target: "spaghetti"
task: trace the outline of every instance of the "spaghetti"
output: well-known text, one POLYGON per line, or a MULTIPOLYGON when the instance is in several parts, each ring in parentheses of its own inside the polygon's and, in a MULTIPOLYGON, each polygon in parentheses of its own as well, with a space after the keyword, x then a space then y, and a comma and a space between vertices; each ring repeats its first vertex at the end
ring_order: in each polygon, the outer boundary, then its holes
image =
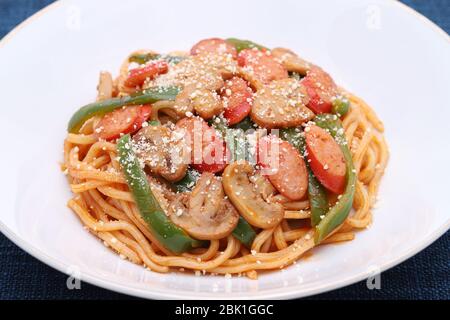
MULTIPOLYGON (((238 53, 231 43, 218 39, 208 39, 196 44, 189 54, 160 55, 149 51, 135 52, 126 59, 118 78, 113 81, 109 74, 102 72, 97 102, 103 102, 103 107, 146 89, 156 86, 178 85, 183 91, 177 93, 176 98, 151 102, 151 111, 141 109, 146 103, 133 103, 134 114, 127 111, 125 125, 118 119, 120 132, 103 135, 101 123, 118 112, 129 110, 130 106, 96 113, 84 118, 80 130, 69 132, 64 143, 64 161, 61 167, 67 175, 74 197, 67 203, 89 230, 123 258, 157 272, 167 272, 171 270, 190 271, 200 274, 244 275, 255 280, 259 271, 280 269, 289 266, 317 245, 353 240, 357 230, 368 227, 372 221, 372 209, 376 203, 378 187, 388 161, 388 149, 383 135, 384 127, 371 107, 359 98, 338 87, 334 87, 334 95, 349 103, 349 108, 343 116, 333 115, 341 120, 346 144, 350 151, 356 181, 353 187, 352 208, 340 223, 317 242, 318 227, 311 224, 314 214, 310 195, 305 189, 301 196, 293 195, 299 188, 286 192, 283 185, 287 178, 277 179, 269 175, 256 175, 255 186, 261 180, 262 198, 267 197, 265 202, 274 223, 265 221, 265 227, 249 220, 238 202, 243 200, 237 196, 235 201, 229 187, 220 185, 233 182, 233 174, 226 170, 234 164, 230 162, 208 165, 200 164, 195 167, 202 174, 187 190, 175 191, 166 186, 178 183, 179 177, 173 179, 173 171, 164 175, 165 162, 160 166, 146 164, 146 171, 151 189, 170 223, 187 233, 186 237, 205 241, 182 252, 175 252, 149 226, 127 177, 118 148, 118 139, 126 133, 131 134, 136 144, 137 131, 149 128, 152 120, 158 134, 167 129, 168 133, 180 121, 194 119, 195 114, 212 119, 210 129, 219 119, 233 122, 252 121, 252 128, 281 129, 297 126, 302 136, 309 133, 308 125, 314 125, 314 114, 324 114, 317 108, 326 106, 326 93, 308 85, 309 76, 320 70, 285 49, 265 50, 245 42, 247 46, 238 53), (172 204, 178 201, 194 199, 195 187, 208 172, 210 179, 219 179, 220 202, 221 214, 237 222, 237 216, 247 221, 255 235, 248 244, 221 222, 211 228, 211 235, 206 236, 207 224, 196 234, 189 219, 199 218, 186 205, 182 215, 170 214, 172 204), (307 108, 312 115, 297 121, 297 115, 284 114, 283 125, 278 124, 278 119, 264 119, 264 110, 257 114, 256 106, 265 107, 261 92, 288 80, 307 88, 302 94, 309 95, 310 101, 303 101, 300 108, 307 108), (209 107, 217 103, 223 109, 211 110, 203 106, 190 108, 182 103, 180 96, 197 81, 201 83, 205 77, 209 79, 201 89, 214 94, 205 98, 209 107), (233 96, 244 97, 251 108, 242 116, 232 112, 233 96), (197 75, 198 61, 202 59, 215 62, 220 68, 207 67, 197 75), (235 87, 239 77, 246 86, 243 90, 235 87), (155 61, 163 62, 155 74, 155 61), (314 94, 319 96, 320 102, 314 105, 314 94), (171 56, 180 58, 174 63, 169 61, 171 56), (223 228, 223 235, 215 236, 223 228), (282 214, 277 218, 279 207, 282 214)), ((307 170, 317 178, 327 197, 327 212, 320 216, 318 226, 341 200, 345 191, 333 192, 323 186, 327 184, 314 170, 313 161, 308 160, 314 149, 307 146, 309 153, 297 151, 305 161, 307 170)), ((322 82, 321 86, 334 86, 332 80, 322 76, 313 79, 322 82)), ((188 164, 180 170, 183 178, 193 165, 188 164)), ((281 98, 272 96, 278 103, 270 107, 275 108, 284 103, 281 98)), ((190 91, 189 102, 196 102, 190 91)), ((252 168, 263 168, 264 164, 259 163, 252 168)), ((303 112, 296 103, 296 113, 303 112)), ((210 193, 216 192, 212 188, 204 190, 210 193)), ((271 115, 281 112, 271 109, 271 115)), ((349 174, 347 165, 346 179, 348 183, 349 174)), ((208 187, 212 180, 208 180, 204 187, 208 187)), ((208 140, 210 146, 217 140, 208 140)), ((289 99, 295 96, 290 91, 289 99)))

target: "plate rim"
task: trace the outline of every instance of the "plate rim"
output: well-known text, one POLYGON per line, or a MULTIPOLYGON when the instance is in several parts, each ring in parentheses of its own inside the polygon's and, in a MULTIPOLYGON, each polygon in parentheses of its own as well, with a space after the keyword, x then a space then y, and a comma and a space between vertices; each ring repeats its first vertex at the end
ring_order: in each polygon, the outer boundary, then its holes
MULTIPOLYGON (((163 292, 138 288, 132 288, 123 283, 115 281, 108 281, 96 275, 89 272, 82 272, 81 281, 109 290, 119 293, 142 298, 153 299, 200 299, 209 300, 222 299, 226 300, 235 299, 239 300, 252 298, 257 299, 289 299, 306 297, 338 289, 361 281, 368 278, 371 274, 370 269, 344 278, 332 284, 326 284, 302 291, 291 290, 286 292, 278 292, 272 293, 271 290, 261 293, 242 294, 238 296, 229 297, 225 296, 213 296, 209 293, 203 292, 195 293, 195 296, 186 296, 175 291, 163 292)), ((66 275, 70 276, 68 269, 70 265, 49 255, 13 232, 4 222, 0 220, 0 232, 22 250, 41 262, 66 275)), ((386 262, 379 268, 381 273, 405 261, 423 250, 434 242, 450 229, 450 217, 446 222, 425 238, 416 246, 408 250, 402 255, 386 262)), ((41 9, 17 25, 0 40, 0 49, 22 29, 34 20, 45 14, 68 0, 56 0, 41 9)), ((427 26, 442 36, 446 41, 450 42, 450 35, 428 18, 402 2, 394 0, 375 0, 378 2, 386 2, 394 5, 424 22, 427 26)))

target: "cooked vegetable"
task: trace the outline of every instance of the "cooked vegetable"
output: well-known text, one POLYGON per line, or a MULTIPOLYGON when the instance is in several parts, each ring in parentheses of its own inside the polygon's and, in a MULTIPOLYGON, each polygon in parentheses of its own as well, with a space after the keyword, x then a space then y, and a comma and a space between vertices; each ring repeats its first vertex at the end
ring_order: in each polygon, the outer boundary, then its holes
POLYGON ((337 116, 328 114, 323 114, 315 117, 314 121, 316 125, 328 131, 333 137, 339 145, 345 158, 346 170, 346 184, 344 193, 340 197, 335 205, 330 209, 326 215, 316 227, 315 238, 315 242, 319 243, 324 239, 337 227, 344 222, 351 210, 355 191, 355 186, 357 177, 350 150, 347 145, 342 125, 337 116))
POLYGON ((119 157, 119 161, 126 179, 129 188, 134 198, 142 218, 145 222, 152 233, 162 245, 171 251, 177 254, 191 250, 193 248, 201 246, 201 242, 192 238, 183 230, 171 222, 161 207, 151 190, 145 174, 141 168, 137 158, 132 149, 130 136, 126 134, 118 140, 117 149, 119 157))
POLYGON ((313 227, 320 223, 320 222, 325 216, 329 210, 329 206, 328 197, 324 188, 318 181, 311 170, 308 170, 309 175, 308 186, 308 197, 310 202, 311 220, 311 224, 313 227))
POLYGON ((268 85, 266 85, 263 89, 256 92, 254 101, 250 116, 252 120, 260 126, 266 128, 277 128, 296 127, 308 121, 314 117, 313 112, 305 106, 308 102, 305 90, 295 79, 290 78, 286 79, 273 81, 268 85))
POLYGON ((208 53, 227 54, 231 54, 233 58, 237 58, 237 52, 234 46, 222 39, 218 38, 211 38, 202 40, 193 46, 190 51, 192 55, 195 55, 203 53, 208 53))
POLYGON ((232 128, 236 129, 240 129, 244 131, 250 130, 251 129, 255 130, 256 128, 256 126, 249 116, 248 116, 238 123, 232 126, 232 128))
POLYGON ((193 169, 189 168, 187 171, 185 176, 180 180, 172 184, 176 191, 181 193, 184 192, 190 192, 194 188, 197 181, 201 174, 197 171, 193 169))
POLYGON ((332 104, 332 111, 333 113, 339 115, 337 116, 342 116, 346 114, 348 112, 350 105, 350 103, 348 99, 344 97, 340 96, 333 99, 332 104))
POLYGON ((297 149, 288 142, 280 139, 275 136, 266 136, 258 140, 258 164, 265 169, 266 175, 269 180, 280 193, 291 200, 301 200, 306 193, 308 186, 308 175, 305 163, 297 149))
POLYGON ((237 59, 239 66, 243 67, 246 71, 250 73, 258 80, 264 84, 268 84, 270 82, 274 80, 279 80, 283 79, 288 78, 288 73, 286 69, 277 61, 274 58, 269 51, 265 52, 260 51, 255 49, 243 49, 238 55, 237 59))
POLYGON ((152 121, 148 121, 148 124, 152 126, 157 126, 161 124, 158 120, 150 120, 152 121))
POLYGON ((244 40, 235 38, 229 38, 225 41, 233 45, 236 49, 238 53, 243 50, 247 49, 251 49, 255 48, 259 50, 267 50, 269 49, 263 46, 248 40, 244 40))
POLYGON ((196 117, 191 117, 179 120, 176 125, 177 128, 183 130, 185 137, 185 141, 189 144, 191 153, 191 167, 201 172, 206 172, 204 171, 215 173, 223 170, 227 163, 227 151, 226 146, 220 134, 213 128, 209 127, 207 123, 202 118, 196 117))
POLYGON ((176 101, 178 106, 180 106, 180 99, 184 99, 185 103, 191 105, 186 107, 191 110, 193 108, 197 114, 201 117, 206 120, 218 115, 223 111, 224 107, 219 95, 213 90, 203 88, 199 88, 194 84, 192 85, 186 86, 180 94, 176 101))
POLYGON ((324 113, 330 113, 332 106, 332 102, 334 98, 337 94, 337 87, 330 75, 317 66, 315 66, 310 69, 305 77, 301 80, 301 84, 306 88, 306 91, 309 97, 309 101, 306 106, 317 114, 324 113))
POLYGON ((179 92, 180 91, 178 87, 156 87, 150 88, 138 92, 131 95, 118 98, 114 98, 92 103, 82 107, 71 118, 68 125, 68 131, 71 133, 77 133, 83 124, 90 118, 97 115, 102 115, 111 112, 116 109, 125 106, 150 104, 162 100, 174 100, 179 92))
MULTIPOLYGON (((250 248, 253 241, 256 236, 256 233, 250 225, 244 218, 240 216, 239 220, 237 225, 233 231, 233 236, 237 238, 241 242, 246 246, 250 248)), ((186 174, 183 179, 179 181, 172 184, 176 191, 181 193, 184 192, 190 192, 195 187, 196 183, 199 178, 201 174, 197 171, 193 169, 188 169, 186 174)))
MULTIPOLYGON (((224 140, 227 147, 227 150, 230 154, 229 162, 241 160, 249 160, 251 155, 249 153, 251 150, 249 143, 248 135, 244 132, 248 129, 243 129, 239 126, 229 127, 225 118, 221 117, 216 117, 210 121, 211 126, 219 133, 220 133, 224 140)), ((250 122, 246 121, 246 123, 238 123, 243 127, 248 126, 250 122)))
POLYGON ((185 57, 179 56, 163 55, 151 52, 149 53, 144 53, 134 54, 129 57, 129 62, 134 62, 140 64, 144 64, 152 60, 164 60, 168 62, 170 64, 177 64, 187 58, 185 57))
POLYGON ((97 101, 101 101, 103 100, 112 98, 114 89, 114 86, 112 77, 111 73, 107 72, 101 72, 99 78, 99 83, 97 87, 98 94, 97 97, 97 101))
POLYGON ((193 113, 195 111, 200 116, 205 119, 210 119, 216 115, 220 114, 223 110, 223 104, 219 96, 215 91, 208 88, 204 88, 202 87, 198 88, 197 84, 191 84, 184 87, 184 88, 177 97, 175 101, 175 108, 179 114, 183 117, 189 112, 193 113))
POLYGON ((276 226, 283 218, 284 210, 281 204, 268 201, 268 198, 274 191, 272 186, 266 178, 259 174, 255 173, 253 168, 248 162, 234 162, 226 167, 223 174, 222 179, 223 186, 226 194, 239 212, 251 225, 261 228, 268 228, 276 226))
POLYGON ((290 78, 292 78, 298 81, 299 81, 303 78, 300 74, 296 72, 290 72, 292 71, 288 72, 290 78))
POLYGON ((271 54, 290 72, 295 72, 300 75, 305 76, 310 69, 311 68, 311 64, 301 58, 296 54, 289 49, 281 48, 275 48, 271 50, 271 54))
POLYGON ((336 194, 341 194, 345 188, 345 178, 346 168, 345 159, 342 151, 338 144, 327 131, 315 125, 310 125, 305 128, 305 137, 308 162, 316 177, 324 187, 336 194))
POLYGON ((131 106, 117 109, 112 112, 105 115, 97 124, 94 129, 95 135, 102 139, 109 140, 113 140, 119 137, 121 134, 132 133, 140 129, 143 123, 148 119, 151 114, 151 108, 148 104, 143 106, 131 106))
POLYGON ((234 125, 242 121, 250 112, 253 101, 253 93, 247 82, 241 78, 236 76, 231 79, 225 82, 225 86, 221 90, 221 94, 225 109, 224 112, 224 116, 228 121, 229 126, 234 125))
POLYGON ((172 221, 191 235, 199 239, 208 240, 220 239, 226 237, 234 230, 238 223, 239 218, 239 214, 230 202, 224 198, 224 193, 221 181, 213 173, 206 172, 201 175, 197 182, 195 187, 190 194, 186 193, 178 194, 175 199, 170 205, 169 214, 172 221))
POLYGON ((133 87, 140 86, 148 79, 152 79, 158 75, 168 72, 168 64, 163 60, 157 60, 147 64, 141 67, 135 68, 130 70, 127 78, 124 83, 126 87, 133 87))
POLYGON ((248 248, 250 248, 256 236, 256 233, 249 223, 241 216, 239 216, 239 220, 237 225, 233 232, 232 231, 233 236, 246 246, 248 248))
MULTIPOLYGON (((305 162, 308 172, 308 196, 310 204, 311 218, 311 224, 313 227, 317 225, 326 214, 328 212, 329 208, 328 196, 323 186, 318 182, 310 168, 307 162, 305 162)), ((305 155, 306 151, 305 140, 302 132, 300 128, 289 128, 280 130, 280 137, 288 142, 296 148, 301 153, 299 154, 305 155)))
POLYGON ((147 126, 139 131, 133 138, 136 154, 155 175, 161 176, 170 182, 179 181, 185 176, 187 169, 186 159, 187 157, 187 151, 184 144, 183 136, 165 126, 147 126))

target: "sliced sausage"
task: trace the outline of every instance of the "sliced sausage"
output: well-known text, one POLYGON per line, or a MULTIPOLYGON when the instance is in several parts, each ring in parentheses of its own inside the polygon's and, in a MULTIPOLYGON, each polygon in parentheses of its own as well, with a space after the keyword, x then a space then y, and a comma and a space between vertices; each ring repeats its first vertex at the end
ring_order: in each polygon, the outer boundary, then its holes
POLYGON ((122 134, 132 133, 140 129, 142 125, 151 115, 151 107, 148 105, 142 105, 140 106, 130 106, 117 109, 112 112, 106 114, 98 123, 94 129, 95 134, 100 138, 106 140, 113 140, 118 138, 122 134))
POLYGON ((239 77, 233 77, 233 78, 225 82, 225 86, 221 90, 221 94, 225 109, 224 113, 224 117, 228 120, 228 125, 233 125, 243 120, 250 112, 253 101, 253 93, 251 89, 248 85, 246 81, 239 77))
POLYGON ((316 177, 323 186, 334 193, 341 194, 344 192, 346 177, 345 179, 346 169, 345 159, 340 147, 330 134, 325 130, 315 125, 311 125, 305 128, 305 135, 307 156, 311 169, 316 177))
POLYGON ((149 63, 144 66, 133 69, 130 70, 127 78, 124 83, 126 87, 133 87, 140 86, 148 79, 153 79, 158 75, 166 73, 168 70, 168 65, 166 61, 161 60, 157 60, 149 63))
POLYGON ((176 125, 177 129, 181 131, 184 136, 185 144, 188 142, 191 156, 191 166, 195 169, 201 172, 211 172, 215 173, 223 170, 227 164, 228 154, 226 145, 221 136, 201 118, 197 117, 193 117, 189 118, 184 118, 178 121, 176 125))
POLYGON ((297 149, 288 142, 280 139, 274 136, 267 136, 262 138, 258 142, 258 163, 261 167, 266 169, 264 172, 270 181, 281 194, 292 200, 300 200, 305 196, 308 185, 308 175, 306 166, 304 161, 297 149))
POLYGON ((309 108, 317 114, 324 113, 330 113, 332 108, 332 101, 338 93, 337 87, 331 76, 320 68, 314 65, 307 74, 306 77, 301 80, 301 84, 306 88, 306 91, 309 97, 309 101, 307 107, 309 108))
POLYGON ((272 82, 256 92, 253 105, 251 111, 250 116, 255 123, 264 128, 277 128, 296 127, 312 119, 315 114, 304 105, 308 102, 306 92, 296 79, 288 78, 289 79, 277 80, 272 82))
POLYGON ((228 43, 224 40, 219 38, 211 38, 209 39, 205 39, 200 41, 191 48, 191 55, 195 55, 203 53, 212 53, 225 54, 229 54, 235 59, 237 56, 237 52, 234 46, 228 43))
POLYGON ((247 72, 251 73, 260 81, 265 84, 266 84, 274 80, 278 80, 288 78, 288 73, 281 63, 275 60, 269 51, 262 51, 255 49, 246 49, 241 51, 238 56, 238 65, 244 68, 247 72))

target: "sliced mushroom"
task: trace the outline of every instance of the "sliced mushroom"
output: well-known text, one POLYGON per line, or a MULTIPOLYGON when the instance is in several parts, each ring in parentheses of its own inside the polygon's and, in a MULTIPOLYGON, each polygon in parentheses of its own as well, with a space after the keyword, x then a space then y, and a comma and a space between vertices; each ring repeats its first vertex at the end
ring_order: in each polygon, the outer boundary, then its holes
POLYGON ((308 62, 301 58, 296 54, 290 50, 283 48, 276 48, 271 51, 272 55, 289 71, 296 72, 304 76, 310 69, 312 65, 308 62))
POLYGON ((148 126, 140 130, 133 138, 133 144, 137 157, 142 160, 150 169, 152 173, 161 176, 169 181, 178 181, 186 175, 188 154, 184 144, 183 137, 176 131, 172 131, 168 128, 164 126, 148 126))
POLYGON ((173 222, 195 238, 202 240, 211 240, 224 238, 232 232, 238 223, 239 214, 230 202, 224 198, 224 193, 221 181, 211 173, 203 173, 197 182, 195 187, 191 193, 185 193, 177 194, 175 198, 171 203, 169 207, 168 214, 173 222))
POLYGON ((203 66, 207 66, 209 68, 213 68, 214 72, 219 73, 224 79, 228 79, 232 77, 237 72, 238 66, 237 61, 233 57, 233 55, 226 53, 207 52, 201 54, 195 55, 193 58, 196 62, 203 66))
POLYGON ((255 73, 250 71, 246 68, 239 67, 237 71, 238 75, 249 83, 252 89, 256 91, 260 90, 264 88, 264 84, 255 74, 255 73))
POLYGON ((314 118, 314 113, 305 106, 309 100, 306 90, 297 80, 290 78, 288 79, 276 80, 265 86, 255 94, 254 101, 250 115, 252 120, 260 126, 266 128, 278 128, 295 127, 314 118))
POLYGON ((234 162, 226 167, 224 171, 222 183, 226 194, 240 213, 248 222, 254 226, 266 229, 276 226, 283 218, 284 214, 284 210, 281 204, 274 202, 269 202, 269 194, 274 191, 269 181, 264 177, 256 173, 251 165, 246 162, 234 162))
POLYGON ((223 110, 223 105, 221 100, 218 94, 214 91, 208 89, 202 88, 197 88, 197 86, 192 84, 185 87, 182 92, 179 93, 176 99, 174 108, 179 112, 183 112, 183 113, 195 111, 199 115, 204 119, 209 119, 216 115, 219 115, 223 110))
POLYGON ((174 108, 176 112, 179 117, 184 117, 188 115, 186 114, 193 113, 194 109, 192 102, 190 98, 191 93, 192 89, 188 86, 183 89, 176 97, 174 105, 174 108))
POLYGON ((99 82, 97 88, 98 93, 97 97, 97 101, 103 101, 103 100, 111 98, 113 96, 114 86, 113 80, 111 74, 108 72, 101 72, 99 78, 99 82))

